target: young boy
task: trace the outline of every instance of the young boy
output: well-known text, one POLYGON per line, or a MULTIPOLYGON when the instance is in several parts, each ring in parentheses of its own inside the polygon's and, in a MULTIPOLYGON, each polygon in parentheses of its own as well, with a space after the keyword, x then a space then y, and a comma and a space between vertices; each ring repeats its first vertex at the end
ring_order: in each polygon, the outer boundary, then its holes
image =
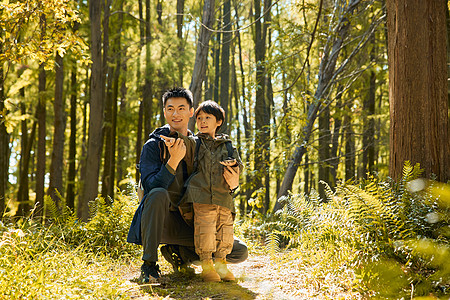
MULTIPOLYGON (((232 194, 235 188, 228 185, 223 176, 225 168, 231 167, 235 169, 242 169, 242 163, 237 152, 233 147, 231 158, 229 155, 231 142, 226 134, 216 134, 225 119, 225 112, 215 101, 204 101, 196 110, 194 114, 199 132, 196 137, 188 137, 178 134, 179 138, 183 139, 186 145, 186 154, 184 159, 189 167, 193 167, 195 158, 197 161, 197 172, 191 177, 185 193, 183 201, 193 204, 194 218, 194 237, 195 251, 199 255, 203 269, 201 275, 204 281, 234 281, 235 277, 226 265, 226 255, 230 253, 233 245, 233 236, 234 204, 232 194), (200 139, 200 146, 197 154, 195 154, 196 138, 200 139), (214 252, 215 265, 213 265, 212 256, 214 252)), ((165 141, 166 145, 170 147, 175 143, 175 139, 161 136, 165 141)))

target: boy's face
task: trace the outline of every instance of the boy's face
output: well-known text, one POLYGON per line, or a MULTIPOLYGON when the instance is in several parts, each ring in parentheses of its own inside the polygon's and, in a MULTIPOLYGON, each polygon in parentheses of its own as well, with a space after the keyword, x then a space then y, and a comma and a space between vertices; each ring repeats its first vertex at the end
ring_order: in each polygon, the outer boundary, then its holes
POLYGON ((196 121, 197 127, 200 132, 204 134, 207 134, 214 138, 215 136, 216 131, 217 127, 221 125, 222 124, 222 120, 218 121, 214 115, 203 112, 205 111, 201 111, 197 113, 196 121))
POLYGON ((183 134, 187 135, 187 132, 189 120, 193 115, 194 109, 189 107, 188 101, 184 98, 180 97, 173 97, 175 98, 170 98, 166 101, 164 109, 164 115, 168 124, 171 128, 171 130, 179 132, 183 134))

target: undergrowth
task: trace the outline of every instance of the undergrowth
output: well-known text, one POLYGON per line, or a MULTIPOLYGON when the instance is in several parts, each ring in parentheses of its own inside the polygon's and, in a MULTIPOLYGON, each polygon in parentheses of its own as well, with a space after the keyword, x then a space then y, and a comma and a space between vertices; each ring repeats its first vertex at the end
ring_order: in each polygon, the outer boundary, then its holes
POLYGON ((60 212, 50 198, 47 199, 49 215, 45 222, 31 218, 0 222, 0 299, 129 299, 128 288, 120 274, 120 269, 137 255, 139 248, 126 242, 126 236, 132 216, 137 205, 133 197, 119 194, 111 205, 105 203, 104 199, 98 198, 92 205, 92 217, 89 222, 80 222, 68 208, 60 212), (121 265, 116 266, 120 258, 121 265))
POLYGON ((450 294, 450 196, 450 187, 436 182, 419 179, 421 171, 418 165, 412 166, 406 162, 402 179, 396 183, 389 179, 385 180, 373 176, 359 183, 348 182, 339 184, 334 191, 328 188, 326 201, 321 200, 315 191, 308 195, 291 195, 282 199, 285 207, 269 217, 264 217, 254 211, 252 217, 245 219, 239 229, 251 240, 260 240, 265 242, 265 250, 271 253, 284 249, 291 251, 291 257, 302 261, 298 265, 298 269, 309 269, 318 278, 337 278, 341 277, 347 288, 359 292, 367 297, 374 297, 380 299, 398 299, 432 295, 439 296, 450 294), (341 274, 347 274, 346 279, 341 274))

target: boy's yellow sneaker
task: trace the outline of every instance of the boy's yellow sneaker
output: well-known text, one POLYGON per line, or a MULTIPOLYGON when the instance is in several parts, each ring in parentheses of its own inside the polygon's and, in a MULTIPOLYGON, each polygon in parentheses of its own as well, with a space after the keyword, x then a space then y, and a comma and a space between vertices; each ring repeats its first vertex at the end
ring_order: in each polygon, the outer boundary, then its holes
POLYGON ((219 282, 221 281, 221 277, 219 275, 216 271, 214 267, 213 262, 212 260, 204 260, 206 261, 202 261, 202 271, 201 275, 202 279, 206 282, 219 282))
POLYGON ((218 274, 222 280, 227 281, 233 281, 235 280, 235 276, 233 274, 227 267, 227 263, 225 259, 216 259, 215 262, 215 269, 218 274))

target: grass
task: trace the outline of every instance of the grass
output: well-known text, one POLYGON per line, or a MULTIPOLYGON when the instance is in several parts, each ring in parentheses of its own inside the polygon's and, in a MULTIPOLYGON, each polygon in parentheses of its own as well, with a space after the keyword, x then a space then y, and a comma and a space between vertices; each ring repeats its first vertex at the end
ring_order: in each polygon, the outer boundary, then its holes
POLYGON ((61 299, 62 295, 67 299, 128 299, 124 282, 116 272, 116 262, 102 254, 96 255, 83 247, 71 248, 50 234, 48 230, 30 227, 24 230, 19 228, 14 229, 10 228, 2 232, 0 244, 0 299, 61 299))

